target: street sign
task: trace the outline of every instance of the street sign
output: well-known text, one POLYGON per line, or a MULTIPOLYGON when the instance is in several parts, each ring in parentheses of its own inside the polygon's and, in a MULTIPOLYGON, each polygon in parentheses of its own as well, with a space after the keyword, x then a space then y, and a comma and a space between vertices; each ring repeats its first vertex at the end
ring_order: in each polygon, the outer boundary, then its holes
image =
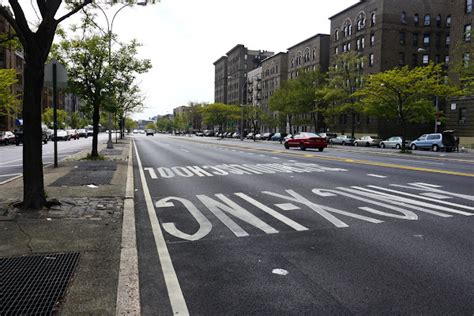
POLYGON ((55 63, 56 67, 56 87, 61 88, 66 88, 67 86, 68 79, 67 72, 64 66, 59 63, 54 59, 50 62, 51 63, 46 64, 44 70, 44 84, 46 87, 53 88, 53 66, 55 63))

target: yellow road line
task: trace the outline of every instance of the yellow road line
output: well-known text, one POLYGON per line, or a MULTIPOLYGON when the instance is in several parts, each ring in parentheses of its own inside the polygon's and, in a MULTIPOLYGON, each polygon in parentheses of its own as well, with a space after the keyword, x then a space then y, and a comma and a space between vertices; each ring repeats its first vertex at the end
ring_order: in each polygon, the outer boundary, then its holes
MULTIPOLYGON (((355 164, 375 166, 389 168, 407 170, 424 172, 444 174, 459 176, 470 177, 474 177, 474 173, 468 173, 445 170, 408 166, 396 164, 392 164, 380 162, 376 162, 364 160, 359 160, 343 158, 319 156, 320 155, 303 154, 290 151, 282 151, 270 149, 256 148, 249 147, 231 144, 218 144, 202 141, 201 143, 216 145, 224 147, 234 148, 238 148, 242 150, 255 151, 255 152, 274 153, 296 156, 300 158, 306 158, 324 160, 341 162, 355 164)), ((187 139, 179 139, 185 141, 192 141, 187 139)))

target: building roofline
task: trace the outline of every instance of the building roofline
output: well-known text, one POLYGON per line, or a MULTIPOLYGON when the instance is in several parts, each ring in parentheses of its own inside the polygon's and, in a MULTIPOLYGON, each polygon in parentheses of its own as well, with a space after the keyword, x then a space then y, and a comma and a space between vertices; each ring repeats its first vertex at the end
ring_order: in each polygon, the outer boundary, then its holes
POLYGON ((222 56, 212 64, 214 64, 215 65, 219 62, 224 59, 225 59, 229 58, 226 56, 222 56))
POLYGON ((366 2, 366 0, 359 0, 358 2, 352 5, 328 18, 330 20, 337 16, 338 16, 348 11, 349 10, 350 10, 359 5, 362 3, 366 2))
POLYGON ((262 63, 275 57, 281 55, 285 55, 288 53, 286 52, 280 52, 278 53, 268 57, 261 61, 261 63, 262 63))
POLYGON ((232 53, 231 52, 239 47, 241 47, 245 48, 246 47, 242 44, 238 44, 235 46, 225 54, 228 55, 230 54, 228 53, 232 53))
POLYGON ((300 42, 288 48, 287 50, 289 50, 304 43, 314 39, 314 38, 321 37, 330 36, 329 34, 325 34, 319 33, 315 35, 300 42))

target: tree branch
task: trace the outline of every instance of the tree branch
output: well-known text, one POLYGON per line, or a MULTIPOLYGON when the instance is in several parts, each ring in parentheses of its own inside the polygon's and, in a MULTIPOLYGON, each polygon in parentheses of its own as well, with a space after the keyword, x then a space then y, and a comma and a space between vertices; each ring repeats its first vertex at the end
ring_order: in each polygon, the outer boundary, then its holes
POLYGON ((31 31, 28 26, 26 19, 23 12, 21 8, 16 0, 10 0, 16 19, 12 15, 11 11, 7 7, 0 5, 0 15, 2 15, 13 28, 17 34, 21 42, 24 47, 26 46, 27 38, 31 33, 31 31), (16 5, 14 7, 12 4, 13 1, 16 5))
MULTIPOLYGON (((93 2, 91 1, 93 0, 86 0, 80 5, 79 5, 75 8, 60 18, 56 20, 56 24, 58 24, 65 20, 66 19, 73 15, 79 11, 87 5, 93 2)), ((12 1, 14 0, 9 0, 12 1)))

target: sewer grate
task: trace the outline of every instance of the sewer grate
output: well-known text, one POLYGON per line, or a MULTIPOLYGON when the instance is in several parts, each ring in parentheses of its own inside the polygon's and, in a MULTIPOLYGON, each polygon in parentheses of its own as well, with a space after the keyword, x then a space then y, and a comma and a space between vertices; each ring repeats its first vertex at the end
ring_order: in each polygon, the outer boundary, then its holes
POLYGON ((74 272, 78 262, 80 253, 63 253, 61 254, 47 254, 17 257, 4 258, 0 258, 0 315, 51 315, 57 311, 57 305, 64 294, 67 286, 74 272))

